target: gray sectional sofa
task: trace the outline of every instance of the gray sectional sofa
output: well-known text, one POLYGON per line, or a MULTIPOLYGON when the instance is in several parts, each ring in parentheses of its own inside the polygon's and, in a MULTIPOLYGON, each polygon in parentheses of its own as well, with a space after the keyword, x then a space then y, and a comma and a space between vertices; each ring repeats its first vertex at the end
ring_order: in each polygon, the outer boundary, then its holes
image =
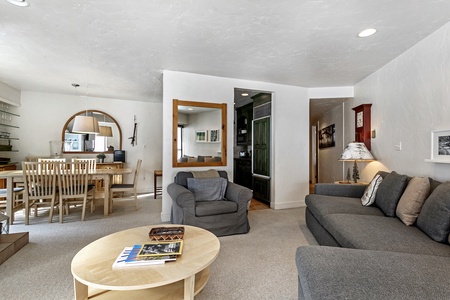
POLYGON ((430 179, 421 179, 429 182, 424 203, 408 227, 397 215, 402 212, 398 210, 399 202, 403 205, 410 193, 420 189, 414 189, 411 177, 394 173, 378 172, 383 179, 374 196, 374 203, 369 206, 362 206, 361 199, 366 189, 366 185, 319 184, 315 186, 315 193, 306 197, 306 224, 320 245, 299 247, 296 254, 296 260, 298 271, 298 287, 299 299, 450 299, 450 247, 449 243, 450 225, 450 182, 443 183, 430 179))

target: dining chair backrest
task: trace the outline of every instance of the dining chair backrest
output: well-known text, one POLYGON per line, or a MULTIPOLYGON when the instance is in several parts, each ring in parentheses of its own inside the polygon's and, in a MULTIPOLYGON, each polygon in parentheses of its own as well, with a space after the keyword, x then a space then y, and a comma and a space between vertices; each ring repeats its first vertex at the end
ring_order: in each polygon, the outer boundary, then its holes
POLYGON ((38 199, 47 198, 55 195, 56 173, 54 169, 56 163, 52 162, 22 162, 22 168, 24 177, 25 189, 27 195, 31 200, 38 199))
POLYGON ((88 186, 88 162, 65 162, 61 163, 60 162, 61 168, 57 171, 58 175, 58 189, 60 196, 62 199, 74 197, 80 197, 87 194, 88 186))
POLYGON ((96 169, 96 162, 97 162, 95 158, 72 158, 72 162, 87 162, 88 164, 88 171, 90 172, 94 172, 96 169))
POLYGON ((142 160, 140 159, 138 159, 134 175, 134 179, 133 184, 135 186, 137 186, 138 178, 142 162, 142 160))
MULTIPOLYGON (((49 170, 56 169, 56 166, 60 164, 59 163, 67 161, 64 159, 66 158, 38 158, 38 162, 46 162, 50 164, 43 165, 40 167, 47 167, 48 169, 49 170)), ((59 167, 61 167, 60 165, 59 167)))

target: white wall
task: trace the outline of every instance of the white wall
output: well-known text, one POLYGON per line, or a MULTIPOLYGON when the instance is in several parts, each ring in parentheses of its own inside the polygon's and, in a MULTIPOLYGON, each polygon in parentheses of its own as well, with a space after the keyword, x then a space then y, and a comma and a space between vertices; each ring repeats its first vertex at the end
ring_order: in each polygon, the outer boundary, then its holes
MULTIPOLYGON (((122 129, 122 150, 126 150, 126 166, 134 170, 138 157, 143 160, 138 186, 139 192, 153 191, 153 170, 162 168, 162 103, 153 103, 123 100, 88 97, 82 97, 66 95, 31 92, 23 91, 21 101, 19 139, 18 146, 17 161, 22 161, 27 156, 50 156, 50 150, 49 141, 60 141, 62 136, 62 130, 65 123, 72 115, 85 109, 94 109, 104 111, 116 119, 122 129), (133 148, 129 139, 133 133, 134 119, 135 114, 137 119, 137 144, 133 148)), ((132 182, 132 175, 126 175, 123 179, 128 183, 132 182)), ((113 161, 112 155, 108 154, 105 162, 113 161)), ((77 155, 81 157, 95 157, 95 154, 77 155)), ((71 158, 76 155, 64 155, 71 158)))
POLYGON ((350 108, 365 103, 373 103, 372 109, 372 129, 376 130, 377 136, 372 141, 372 152, 379 162, 370 164, 361 174, 361 180, 369 181, 378 169, 394 170, 408 175, 429 176, 439 180, 450 180, 450 164, 440 164, 424 162, 424 159, 430 158, 431 146, 431 131, 439 129, 450 129, 450 22, 362 81, 355 86, 355 99, 346 110, 346 118, 352 121, 346 126, 347 136, 351 137, 354 129, 354 113, 350 108), (395 151, 395 146, 398 142, 402 142, 402 151, 395 151))
MULTIPOLYGON (((309 101, 306 88, 252 81, 170 71, 164 71, 163 112, 163 150, 165 154, 163 158, 163 199, 162 220, 166 221, 170 219, 171 200, 167 192, 167 185, 172 182, 176 172, 187 169, 181 168, 173 168, 171 159, 172 145, 172 100, 176 99, 220 103, 227 103, 227 121, 228 125, 227 146, 227 165, 220 169, 227 171, 231 180, 233 176, 233 155, 234 135, 233 131, 234 107, 234 88, 240 88, 269 91, 273 92, 272 103, 272 135, 273 139, 272 160, 272 190, 273 208, 286 208, 304 205, 304 197, 308 193, 309 165, 308 139, 309 135, 309 101)), ((208 167, 198 169, 209 169, 208 167)))
POLYGON ((320 130, 330 125, 335 124, 335 147, 322 148, 318 150, 319 166, 319 170, 318 183, 331 183, 342 180, 344 179, 342 175, 343 170, 342 165, 338 160, 342 153, 344 148, 343 139, 344 130, 343 109, 344 103, 318 118, 319 126, 319 130, 320 130))

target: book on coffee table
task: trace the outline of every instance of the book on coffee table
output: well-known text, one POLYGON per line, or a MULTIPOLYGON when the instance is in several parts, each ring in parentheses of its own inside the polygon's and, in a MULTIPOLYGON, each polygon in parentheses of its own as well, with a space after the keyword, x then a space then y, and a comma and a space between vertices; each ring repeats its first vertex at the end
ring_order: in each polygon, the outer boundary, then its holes
POLYGON ((134 247, 125 247, 124 249, 117 258, 113 264, 113 268, 129 267, 134 266, 158 265, 164 264, 167 261, 172 261, 176 260, 176 255, 147 256, 139 256, 137 255, 143 245, 134 245, 134 247))
POLYGON ((137 255, 145 257, 147 256, 152 257, 164 256, 169 255, 181 255, 183 247, 183 240, 176 240, 178 241, 162 242, 161 241, 155 242, 150 242, 142 245, 140 250, 137 255))

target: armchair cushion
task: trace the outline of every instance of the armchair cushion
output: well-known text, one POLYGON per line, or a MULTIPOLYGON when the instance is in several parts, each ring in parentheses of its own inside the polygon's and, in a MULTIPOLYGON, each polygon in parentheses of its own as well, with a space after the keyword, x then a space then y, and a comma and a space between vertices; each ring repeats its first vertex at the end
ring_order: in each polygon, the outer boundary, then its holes
POLYGON ((197 201, 196 204, 195 213, 197 217, 217 215, 221 215, 226 214, 233 213, 237 212, 238 208, 238 204, 232 201, 228 201, 224 200, 225 201, 197 201))
POLYGON ((188 188, 194 195, 196 201, 206 201, 223 200, 225 193, 227 185, 227 179, 220 177, 215 178, 188 178, 187 181, 188 188))

